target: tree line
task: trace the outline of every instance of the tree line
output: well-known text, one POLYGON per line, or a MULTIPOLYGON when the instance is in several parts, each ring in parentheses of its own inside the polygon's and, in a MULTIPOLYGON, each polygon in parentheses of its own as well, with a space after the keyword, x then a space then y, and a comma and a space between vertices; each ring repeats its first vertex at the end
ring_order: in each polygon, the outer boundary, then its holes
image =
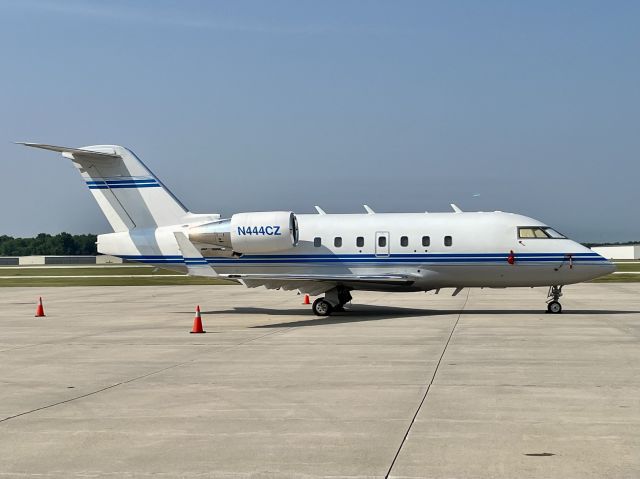
POLYGON ((41 255, 97 255, 97 250, 96 245, 97 235, 89 234, 72 235, 65 232, 54 235, 42 233, 32 238, 16 238, 5 235, 0 235, 0 256, 18 256, 41 255))

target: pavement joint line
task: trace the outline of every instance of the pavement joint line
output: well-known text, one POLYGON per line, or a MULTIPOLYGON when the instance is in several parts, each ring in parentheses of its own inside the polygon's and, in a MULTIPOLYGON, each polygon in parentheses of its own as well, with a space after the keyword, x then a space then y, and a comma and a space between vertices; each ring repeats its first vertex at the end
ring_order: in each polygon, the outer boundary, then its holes
MULTIPOLYGON (((38 346, 66 343, 77 340, 99 335, 126 332, 138 329, 136 326, 135 328, 127 327, 125 328, 120 328, 108 331, 107 332, 101 331, 78 335, 60 339, 28 344, 6 349, 0 349, 0 354, 33 347, 40 347, 38 346)), ((285 305, 290 302, 287 300, 283 300, 278 303, 280 305, 284 304, 285 305)), ((296 326, 291 326, 284 329, 291 329, 296 326)), ((235 330, 230 331, 242 331, 241 329, 235 330)), ((239 343, 238 346, 244 343, 239 343)), ((278 330, 274 332, 281 331, 278 330)))
POLYGON ((615 322, 610 318, 606 316, 605 315, 604 320, 608 323, 615 329, 617 329, 635 338, 640 338, 640 336, 633 330, 620 324, 615 322))
POLYGON ((138 330, 138 327, 127 327, 106 331, 93 332, 59 339, 54 339, 47 341, 22 345, 11 348, 0 350, 0 353, 10 352, 12 351, 24 349, 32 347, 37 347, 45 345, 53 345, 66 343, 69 344, 74 344, 73 341, 88 338, 94 336, 126 332, 138 330))
MULTIPOLYGON (((91 392, 43 406, 0 419, 0 423, 36 412, 47 409, 101 393, 102 392, 146 378, 188 364, 192 363, 200 359, 201 354, 191 359, 175 364, 123 381, 107 386, 91 392)), ((280 333, 284 333, 294 328, 290 327, 270 332, 241 342, 234 345, 216 350, 216 352, 224 352, 246 344, 266 337, 272 335, 280 333)))
MULTIPOLYGON (((56 339, 35 343, 27 344, 6 349, 0 349, 0 354, 17 350, 46 345, 52 345, 65 343, 72 344, 73 341, 100 335, 127 332, 139 329, 138 327, 123 327, 107 331, 100 331, 82 334, 60 339, 56 339)), ((167 321, 173 321, 173 318, 167 318, 167 321)), ((239 330, 231 330, 234 331, 241 331, 239 330)))
POLYGON ((388 479, 411 430, 420 411, 427 398, 428 394, 437 374, 439 367, 462 315, 468 301, 470 295, 471 289, 467 289, 467 294, 464 302, 459 311, 455 322, 451 330, 429 382, 427 385, 426 390, 407 429, 390 465, 384 477, 388 479))

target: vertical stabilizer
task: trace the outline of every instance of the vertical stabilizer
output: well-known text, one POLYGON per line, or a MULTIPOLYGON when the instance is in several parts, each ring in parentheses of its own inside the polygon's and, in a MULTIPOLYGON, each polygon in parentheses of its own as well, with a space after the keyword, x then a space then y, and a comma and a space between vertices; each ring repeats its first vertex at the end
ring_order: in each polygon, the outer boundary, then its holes
POLYGON ((118 145, 99 145, 76 148, 30 143, 20 143, 28 146, 60 152, 63 156, 72 160, 114 230, 118 232, 139 228, 153 228, 180 223, 189 212, 181 203, 132 151, 118 145))

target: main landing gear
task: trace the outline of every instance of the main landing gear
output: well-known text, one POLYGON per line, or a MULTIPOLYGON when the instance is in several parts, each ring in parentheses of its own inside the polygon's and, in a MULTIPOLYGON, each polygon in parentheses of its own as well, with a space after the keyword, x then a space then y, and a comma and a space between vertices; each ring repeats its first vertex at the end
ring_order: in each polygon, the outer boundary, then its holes
POLYGON ((562 296, 562 285, 559 286, 551 286, 549 289, 547 299, 547 312, 554 314, 560 314, 562 311, 562 307, 558 299, 562 296))
POLYGON ((341 287, 336 287, 326 292, 326 296, 316 299, 313 304, 312 307, 314 314, 318 316, 328 316, 335 312, 345 311, 343 306, 350 301, 351 301, 352 297, 348 289, 341 287))
POLYGON ((315 315, 320 316, 329 316, 333 311, 333 307, 328 301, 323 298, 317 298, 313 303, 312 308, 315 315))

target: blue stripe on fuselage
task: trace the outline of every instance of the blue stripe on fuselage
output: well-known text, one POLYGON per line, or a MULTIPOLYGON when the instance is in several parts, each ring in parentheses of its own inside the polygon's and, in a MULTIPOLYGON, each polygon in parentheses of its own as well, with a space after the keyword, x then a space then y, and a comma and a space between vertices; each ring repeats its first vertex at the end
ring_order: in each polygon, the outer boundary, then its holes
MULTIPOLYGON (((380 257, 373 254, 325 255, 246 255, 236 258, 203 258, 207 263, 221 265, 242 264, 333 264, 337 263, 350 264, 382 264, 386 265, 395 264, 483 264, 494 263, 501 264, 507 261, 508 255, 503 253, 462 253, 460 254, 396 254, 380 257)), ((515 255, 516 264, 521 263, 531 264, 536 263, 556 263, 569 261, 569 254, 563 253, 528 253, 520 255, 515 255)), ((187 262, 203 261, 198 258, 185 258, 175 255, 127 255, 122 258, 140 262, 176 264, 187 262)), ((598 263, 607 263, 608 261, 596 253, 577 253, 571 255, 571 261, 575 264, 598 263)))

